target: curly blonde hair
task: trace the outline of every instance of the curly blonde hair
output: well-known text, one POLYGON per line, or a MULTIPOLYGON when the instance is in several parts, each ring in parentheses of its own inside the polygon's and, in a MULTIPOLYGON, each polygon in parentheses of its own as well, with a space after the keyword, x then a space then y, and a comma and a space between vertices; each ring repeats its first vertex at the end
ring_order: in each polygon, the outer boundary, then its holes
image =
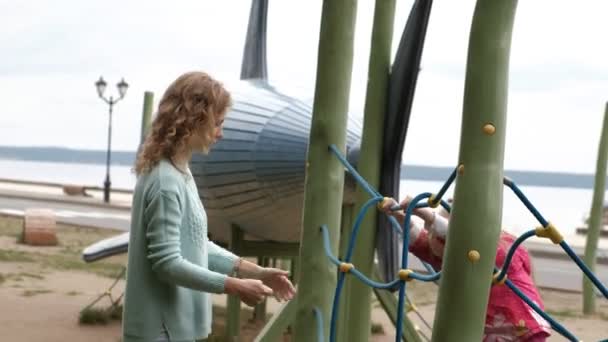
POLYGON ((178 153, 188 148, 187 144, 192 136, 198 134, 203 142, 203 152, 207 152, 213 141, 216 124, 216 120, 226 113, 232 103, 231 96, 222 84, 203 72, 188 72, 177 78, 166 90, 159 104, 157 113, 150 130, 139 153, 135 164, 134 171, 138 176, 148 172, 158 164, 161 159, 171 159, 178 153))

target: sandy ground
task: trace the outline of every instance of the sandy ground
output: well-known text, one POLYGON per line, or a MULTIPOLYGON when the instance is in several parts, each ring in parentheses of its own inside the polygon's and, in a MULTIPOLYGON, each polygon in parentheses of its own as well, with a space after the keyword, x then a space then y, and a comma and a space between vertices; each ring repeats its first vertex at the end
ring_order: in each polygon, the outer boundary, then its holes
MULTIPOLYGON (((106 325, 82 325, 78 323, 79 312, 110 287, 113 282, 111 275, 116 273, 124 263, 124 256, 109 258, 94 267, 85 264, 77 258, 81 247, 100 237, 95 231, 75 230, 60 231, 61 246, 55 247, 32 247, 16 244, 15 228, 0 225, 0 341, 31 342, 41 341, 54 342, 74 341, 109 342, 120 342, 120 322, 113 321, 106 325), (85 233, 87 237, 81 238, 85 233)), ((588 318, 581 317, 581 295, 544 290, 542 294, 547 308, 561 323, 584 341, 597 341, 608 337, 608 300, 598 299, 599 314, 588 318)), ((412 283, 409 287, 419 312, 425 320, 432 324, 436 286, 412 283)), ((372 312, 372 321, 381 326, 385 333, 373 335, 372 342, 394 341, 394 329, 386 316, 376 303, 372 312)), ((250 322, 251 311, 245 311, 242 315, 242 341, 251 341, 263 324, 250 322)), ((219 307, 215 318, 214 330, 220 335, 223 330, 223 313, 219 307)), ((431 333, 413 311, 408 314, 428 337, 431 333)), ((111 293, 114 299, 122 293, 124 284, 121 280, 111 293)), ((222 295, 213 299, 220 307, 226 301, 222 295)), ((108 306, 110 302, 107 296, 99 302, 98 307, 108 306)), ((270 313, 278 307, 278 303, 270 302, 268 308, 270 313)), ((549 341, 566 341, 555 334, 549 341)))

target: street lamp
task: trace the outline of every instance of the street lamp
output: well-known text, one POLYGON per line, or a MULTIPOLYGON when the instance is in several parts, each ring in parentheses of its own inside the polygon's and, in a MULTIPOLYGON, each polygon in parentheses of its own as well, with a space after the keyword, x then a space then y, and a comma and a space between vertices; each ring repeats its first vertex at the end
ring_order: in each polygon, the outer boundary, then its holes
POLYGON ((95 84, 97 91, 99 97, 105 102, 109 105, 108 141, 107 151, 106 166, 106 178, 104 184, 104 202, 108 203, 110 200, 110 190, 111 186, 110 175, 110 165, 111 147, 112 125, 112 112, 114 104, 115 104, 124 98, 129 85, 124 81, 124 77, 117 85, 118 92, 119 94, 119 98, 115 99, 111 96, 108 98, 104 97, 104 94, 107 84, 101 76, 100 78, 95 84))

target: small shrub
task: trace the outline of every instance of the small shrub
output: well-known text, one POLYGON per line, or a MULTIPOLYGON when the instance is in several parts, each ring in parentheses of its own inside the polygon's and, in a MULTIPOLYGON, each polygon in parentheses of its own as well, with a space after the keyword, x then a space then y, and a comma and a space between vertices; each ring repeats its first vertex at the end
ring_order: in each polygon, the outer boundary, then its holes
POLYGON ((107 309, 93 308, 86 308, 80 312, 79 323, 85 325, 105 325, 109 323, 110 317, 109 313, 107 309))

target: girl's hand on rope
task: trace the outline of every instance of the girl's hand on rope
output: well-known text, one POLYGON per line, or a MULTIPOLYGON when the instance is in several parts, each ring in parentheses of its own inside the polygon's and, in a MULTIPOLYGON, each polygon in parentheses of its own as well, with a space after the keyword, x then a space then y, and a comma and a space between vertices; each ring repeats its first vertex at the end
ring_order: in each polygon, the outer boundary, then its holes
POLYGON ((275 298, 279 301, 287 301, 292 299, 296 292, 294 287, 288 277, 290 272, 275 268, 263 268, 262 273, 260 279, 265 285, 271 288, 274 292, 275 298))
POLYGON ((273 295, 273 290, 267 286, 260 280, 254 279, 242 279, 227 277, 225 284, 225 293, 238 296, 244 303, 250 306, 254 306, 262 302, 265 298, 265 297, 273 295))
MULTIPOLYGON (((437 214, 436 210, 424 207, 426 208, 415 208, 412 213, 417 216, 421 218, 424 222, 424 229, 430 232, 431 236, 436 238, 445 239, 446 235, 447 235, 448 221, 447 219, 437 214)), ((412 197, 408 196, 399 204, 405 210, 411 203, 412 197)))
POLYGON ((405 218, 405 215, 403 210, 399 210, 395 211, 391 209, 399 204, 398 203, 395 199, 387 197, 386 196, 382 202, 380 202, 379 209, 386 214, 395 217, 402 226, 405 218))

